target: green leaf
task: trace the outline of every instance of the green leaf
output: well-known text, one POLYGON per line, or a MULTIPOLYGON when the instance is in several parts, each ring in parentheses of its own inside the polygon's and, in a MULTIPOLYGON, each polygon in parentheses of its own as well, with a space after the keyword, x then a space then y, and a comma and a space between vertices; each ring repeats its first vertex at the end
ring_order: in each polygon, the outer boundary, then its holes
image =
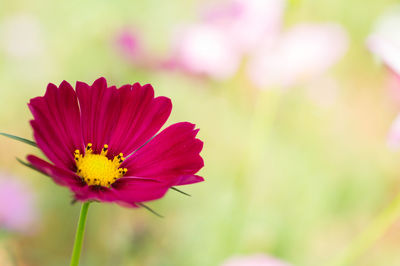
POLYGON ((5 133, 0 132, 0 135, 2 135, 9 138, 25 143, 35 147, 37 147, 37 144, 33 141, 20 137, 5 133))
POLYGON ((187 196, 191 197, 191 195, 176 188, 176 187, 172 187, 170 188, 178 192, 187 196))

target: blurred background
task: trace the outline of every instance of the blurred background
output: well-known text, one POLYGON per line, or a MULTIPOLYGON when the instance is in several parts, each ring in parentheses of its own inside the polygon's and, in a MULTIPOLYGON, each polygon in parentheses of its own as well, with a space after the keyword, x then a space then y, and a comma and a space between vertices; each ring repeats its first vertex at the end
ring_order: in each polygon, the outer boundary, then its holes
MULTIPOLYGON (((107 204, 91 204, 81 265, 206 266, 220 265, 234 255, 267 254, 293 265, 324 265, 337 258, 400 191, 399 142, 400 119, 395 119, 400 109, 400 78, 395 74, 400 65, 390 60, 395 51, 381 44, 384 35, 400 42, 400 12, 395 0, 366 1, 358 0, 239 0, 101 1, 82 1, 16 0, 0 2, 0 131, 32 139, 32 132, 28 122, 32 118, 26 105, 30 98, 43 95, 48 82, 59 84, 62 80, 92 82, 100 76, 106 77, 109 84, 152 83, 157 94, 171 97, 174 107, 168 124, 180 121, 191 121, 200 129, 199 137, 206 143, 202 154, 206 164, 200 173, 206 182, 181 188, 190 198, 171 190, 163 199, 147 204, 166 217, 162 220, 143 209, 129 209, 107 204)), ((22 143, 0 137, 0 265, 47 266, 68 265, 81 204, 71 204, 71 194, 67 189, 57 186, 48 178, 18 164, 14 157, 24 158, 29 153, 39 154, 38 150, 22 143)), ((354 265, 400 265, 400 219, 354 265)))

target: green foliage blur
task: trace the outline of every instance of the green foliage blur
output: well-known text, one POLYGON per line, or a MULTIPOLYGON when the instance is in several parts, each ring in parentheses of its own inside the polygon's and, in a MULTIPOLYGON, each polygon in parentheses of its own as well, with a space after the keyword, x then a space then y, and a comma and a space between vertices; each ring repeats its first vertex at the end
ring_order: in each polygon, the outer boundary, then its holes
MULTIPOLYGON (((81 265, 139 266, 218 266, 227 258, 236 254, 266 253, 296 265, 323 265, 338 257, 369 223, 400 191, 399 153, 386 148, 386 136, 391 123, 398 111, 385 90, 386 70, 376 62, 364 44, 374 22, 395 0, 370 1, 324 0, 290 0, 285 13, 285 25, 306 21, 316 22, 333 21, 340 23, 349 33, 350 47, 344 58, 329 71, 340 84, 339 95, 334 104, 327 107, 316 104, 308 98, 303 87, 292 88, 289 92, 261 91, 253 87, 242 70, 232 79, 220 82, 195 78, 181 73, 144 70, 125 61, 114 49, 113 38, 120 28, 130 26, 137 28, 146 36, 146 45, 156 53, 164 53, 174 24, 195 21, 200 0, 140 1, 82 1, 16 0, 0 2, 0 23, 11 16, 23 14, 35 17, 40 25, 43 49, 33 57, 15 58, 0 49, 0 131, 32 139, 32 132, 29 123, 31 116, 26 104, 32 98, 44 94, 48 82, 58 84, 64 79, 74 84, 76 80, 91 83, 100 76, 106 77, 109 84, 121 85, 135 82, 152 83, 158 95, 171 97, 174 108, 168 124, 181 121, 194 122, 200 130, 199 137, 205 144, 202 154, 206 164, 200 173, 206 182, 180 188, 193 196, 188 197, 171 190, 165 198, 147 204, 165 216, 162 220, 143 209, 127 209, 115 205, 94 203, 90 207, 81 265)), ((24 158, 27 153, 40 154, 35 148, 0 136, 0 170, 20 177, 32 186, 37 195, 41 215, 38 227, 31 235, 13 234, 0 239, 0 265, 53 266, 68 265, 80 208, 80 203, 71 204, 71 194, 67 189, 57 186, 49 179, 17 163, 15 157, 24 158)), ((357 265, 399 265, 399 221, 371 249, 358 260, 357 265)))

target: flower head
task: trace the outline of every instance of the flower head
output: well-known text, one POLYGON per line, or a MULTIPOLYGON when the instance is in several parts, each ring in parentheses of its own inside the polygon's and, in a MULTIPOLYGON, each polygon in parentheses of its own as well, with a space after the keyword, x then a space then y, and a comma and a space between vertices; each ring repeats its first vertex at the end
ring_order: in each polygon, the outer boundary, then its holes
POLYGON ((0 174, 0 229, 4 229, 10 231, 27 232, 33 228, 37 215, 34 196, 32 191, 15 177, 4 174, 0 174))
POLYGON ((154 90, 150 84, 142 86, 138 83, 117 88, 113 86, 108 87, 105 78, 100 78, 91 85, 77 81, 75 90, 68 82, 64 81, 58 86, 50 83, 44 96, 31 99, 29 106, 34 118, 31 122, 37 144, 52 164, 30 154, 27 159, 35 168, 49 176, 58 184, 70 188, 77 200, 86 201, 92 200, 117 203, 126 206, 137 207, 137 203, 161 198, 171 187, 204 181, 202 177, 195 175, 204 165, 200 153, 204 144, 196 136, 198 131, 193 124, 186 122, 173 124, 156 135, 169 117, 172 107, 170 99, 163 97, 154 97, 154 90))

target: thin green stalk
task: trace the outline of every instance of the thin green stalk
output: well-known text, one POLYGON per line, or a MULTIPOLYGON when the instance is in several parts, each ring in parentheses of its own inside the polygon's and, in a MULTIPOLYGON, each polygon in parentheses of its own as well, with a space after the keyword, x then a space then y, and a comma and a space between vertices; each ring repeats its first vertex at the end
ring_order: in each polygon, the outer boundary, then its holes
POLYGON ((400 217, 400 193, 375 219, 366 229, 350 246, 341 258, 332 265, 337 266, 354 265, 355 261, 361 256, 381 237, 387 232, 388 228, 393 225, 396 220, 400 217))
POLYGON ((78 266, 79 264, 80 257, 85 229, 87 215, 90 202, 86 202, 82 204, 79 220, 77 229, 75 237, 75 241, 72 254, 70 266, 78 266))

